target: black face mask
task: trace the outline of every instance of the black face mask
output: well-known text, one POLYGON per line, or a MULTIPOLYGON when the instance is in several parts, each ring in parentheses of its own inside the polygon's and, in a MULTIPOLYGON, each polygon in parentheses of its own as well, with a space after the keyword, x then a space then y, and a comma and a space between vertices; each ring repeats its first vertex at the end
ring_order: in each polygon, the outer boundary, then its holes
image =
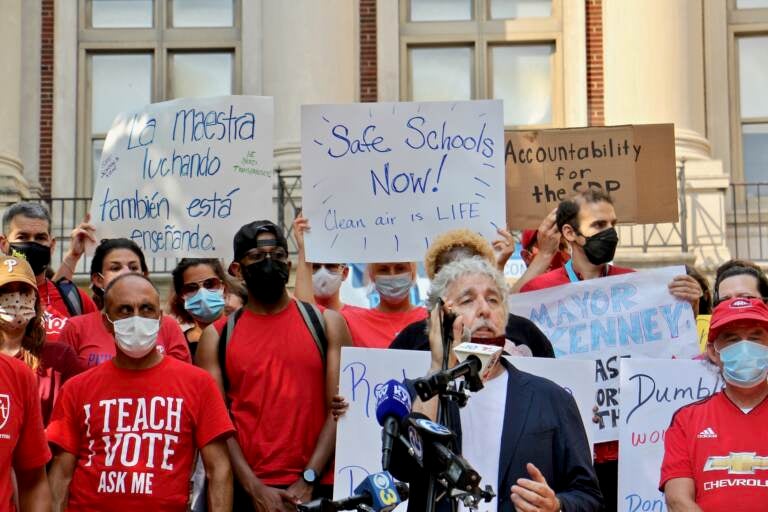
POLYGON ((582 246, 588 260, 594 265, 602 265, 608 263, 613 260, 619 240, 617 232, 615 228, 611 227, 589 237, 585 237, 586 243, 582 246))
POLYGON ((266 258, 259 262, 250 264, 242 268, 243 277, 248 291, 252 294, 255 299, 264 304, 274 304, 282 297, 289 278, 289 268, 287 262, 275 261, 270 258, 266 258))
POLYGON ((50 247, 34 242, 19 242, 10 244, 11 255, 15 252, 22 254, 32 268, 33 272, 36 276, 42 274, 46 270, 50 263, 51 259, 51 251, 50 247))

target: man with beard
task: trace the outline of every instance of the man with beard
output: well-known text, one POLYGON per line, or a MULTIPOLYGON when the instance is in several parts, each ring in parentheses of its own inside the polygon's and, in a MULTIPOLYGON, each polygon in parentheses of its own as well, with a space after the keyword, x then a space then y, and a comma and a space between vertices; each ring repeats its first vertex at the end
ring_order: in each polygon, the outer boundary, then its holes
POLYGON ((341 346, 351 344, 346 324, 338 313, 328 309, 321 313, 312 306, 293 299, 286 289, 290 271, 287 242, 280 227, 269 221, 255 221, 242 227, 234 237, 234 261, 230 269, 247 287, 248 299, 240 315, 233 314, 225 326, 207 328, 200 340, 197 352, 197 363, 212 374, 219 384, 229 404, 237 435, 227 442, 236 479, 234 510, 294 510, 297 503, 310 500, 313 495, 330 495, 333 472, 325 472, 334 450, 336 424, 328 408, 337 389, 341 346))
MULTIPOLYGON (((546 512, 602 510, 602 498, 591 462, 591 455, 584 427, 573 397, 556 383, 520 371, 504 359, 500 359, 491 369, 484 388, 471 396, 467 406, 459 411, 453 402, 447 413, 458 434, 458 450, 473 466, 483 478, 483 483, 492 485, 498 496, 490 503, 481 505, 481 511, 537 510, 546 512)), ((474 342, 503 346, 508 311, 506 304, 507 287, 503 276, 485 260, 475 257, 449 263, 436 275, 429 293, 431 373, 441 370, 443 353, 440 329, 442 315, 449 313, 456 315, 453 327, 454 346, 467 338, 474 342)), ((413 409, 435 419, 437 415, 438 398, 425 402, 415 401, 413 409)), ((411 484, 411 502, 414 511, 424 506, 424 496, 419 496, 422 486, 411 484)), ((457 365, 456 355, 450 354, 449 367, 457 365)))

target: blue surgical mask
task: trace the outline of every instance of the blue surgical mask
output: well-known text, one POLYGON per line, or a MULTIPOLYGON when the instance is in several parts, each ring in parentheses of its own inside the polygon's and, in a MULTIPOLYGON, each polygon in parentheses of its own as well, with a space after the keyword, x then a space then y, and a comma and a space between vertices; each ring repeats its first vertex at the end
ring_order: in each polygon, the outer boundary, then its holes
POLYGON ((411 273, 403 273, 401 274, 376 276, 374 282, 376 290, 382 297, 392 302, 398 302, 403 300, 408 294, 413 284, 411 277, 411 273))
POLYGON ((210 322, 217 319, 221 314, 225 306, 225 300, 223 296, 223 290, 211 290, 201 287, 198 292, 185 300, 184 307, 192 316, 204 322, 210 322))
POLYGON ((719 352, 723 367, 723 374, 725 381, 735 386, 743 388, 751 388, 765 381, 768 376, 768 346, 746 340, 742 340, 728 346, 719 352))

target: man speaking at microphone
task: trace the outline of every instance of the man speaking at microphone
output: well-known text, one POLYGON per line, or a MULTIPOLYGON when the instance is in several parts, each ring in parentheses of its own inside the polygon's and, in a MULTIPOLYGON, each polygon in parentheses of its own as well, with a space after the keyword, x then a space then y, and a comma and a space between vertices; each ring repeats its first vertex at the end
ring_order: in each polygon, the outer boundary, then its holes
MULTIPOLYGON (((602 509, 602 497, 592 465, 591 454, 583 424, 574 400, 563 388, 548 380, 518 370, 502 357, 486 372, 485 387, 471 396, 467 406, 460 410, 452 401, 447 416, 456 432, 458 452, 480 473, 484 485, 490 484, 498 495, 492 502, 480 504, 480 512, 519 512, 597 511, 602 509)), ((487 262, 479 258, 470 258, 448 264, 435 276, 428 296, 431 361, 430 374, 441 370, 443 355, 440 317, 445 313, 457 315, 453 327, 454 347, 469 336, 473 342, 505 347, 504 331, 508 313, 506 304, 507 286, 503 276, 487 262)), ((438 401, 436 397, 426 402, 416 400, 412 410, 425 414, 433 420, 437 417, 438 401)), ((449 360, 450 368, 458 363, 452 351, 449 360)), ((412 499, 417 490, 411 485, 412 499)))

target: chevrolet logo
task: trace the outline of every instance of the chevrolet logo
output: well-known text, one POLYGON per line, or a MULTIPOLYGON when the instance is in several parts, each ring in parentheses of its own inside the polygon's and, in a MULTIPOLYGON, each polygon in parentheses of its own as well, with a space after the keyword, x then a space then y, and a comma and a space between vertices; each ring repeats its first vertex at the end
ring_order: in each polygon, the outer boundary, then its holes
POLYGON ((713 456, 708 458, 704 467, 704 471, 728 470, 728 474, 754 474, 757 469, 768 470, 768 456, 756 456, 756 452, 732 452, 727 456, 713 456))

